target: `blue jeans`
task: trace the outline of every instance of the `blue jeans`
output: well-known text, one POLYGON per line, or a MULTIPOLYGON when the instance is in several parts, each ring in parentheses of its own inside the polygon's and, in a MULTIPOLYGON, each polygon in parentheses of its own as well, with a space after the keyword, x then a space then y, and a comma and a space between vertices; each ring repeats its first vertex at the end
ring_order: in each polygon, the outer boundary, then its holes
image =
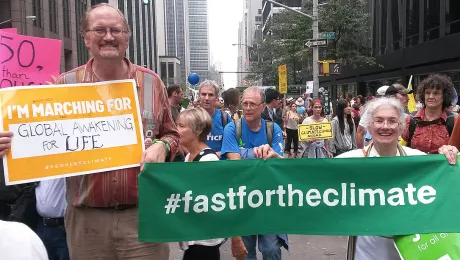
POLYGON ((48 254, 49 260, 70 260, 67 244, 65 226, 54 226, 56 227, 45 226, 41 220, 39 220, 37 226, 36 232, 44 244, 46 248, 48 254))
POLYGON ((256 244, 258 239, 258 248, 262 255, 264 260, 281 260, 281 249, 284 241, 276 235, 253 235, 249 236, 243 236, 242 239, 245 246, 248 252, 248 254, 245 260, 257 260, 256 253, 256 244))

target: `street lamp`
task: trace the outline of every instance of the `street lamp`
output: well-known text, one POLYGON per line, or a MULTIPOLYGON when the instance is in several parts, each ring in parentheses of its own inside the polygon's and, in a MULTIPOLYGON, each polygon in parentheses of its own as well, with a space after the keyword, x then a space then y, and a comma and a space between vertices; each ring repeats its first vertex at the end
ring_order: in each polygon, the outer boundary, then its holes
POLYGON ((24 17, 18 17, 12 18, 8 20, 1 22, 0 21, 0 25, 6 23, 14 21, 12 20, 22 19, 22 18, 34 20, 36 19, 36 16, 26 16, 24 17))

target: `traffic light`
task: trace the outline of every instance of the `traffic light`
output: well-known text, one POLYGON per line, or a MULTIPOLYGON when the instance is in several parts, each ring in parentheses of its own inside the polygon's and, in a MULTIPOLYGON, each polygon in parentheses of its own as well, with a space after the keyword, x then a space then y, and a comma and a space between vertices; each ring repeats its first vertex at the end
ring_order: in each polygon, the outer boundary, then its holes
POLYGON ((340 63, 339 63, 334 60, 325 60, 323 61, 318 61, 319 71, 319 76, 323 76, 336 75, 340 74, 341 70, 340 63))
POLYGON ((145 5, 149 5, 150 4, 150 0, 142 0, 142 3, 145 5))

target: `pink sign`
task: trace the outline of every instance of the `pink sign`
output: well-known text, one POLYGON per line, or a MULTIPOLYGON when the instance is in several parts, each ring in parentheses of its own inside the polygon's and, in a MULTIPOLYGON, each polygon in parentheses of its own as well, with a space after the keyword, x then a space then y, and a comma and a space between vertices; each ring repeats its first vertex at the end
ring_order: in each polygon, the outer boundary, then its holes
POLYGON ((17 86, 40 85, 47 85, 46 81, 51 82, 53 76, 57 77, 60 73, 61 41, 52 39, 26 36, 8 33, 0 30, 0 88, 4 88, 17 86))
POLYGON ((17 28, 3 28, 5 29, 0 29, 0 31, 7 32, 5 33, 17 34, 17 28))

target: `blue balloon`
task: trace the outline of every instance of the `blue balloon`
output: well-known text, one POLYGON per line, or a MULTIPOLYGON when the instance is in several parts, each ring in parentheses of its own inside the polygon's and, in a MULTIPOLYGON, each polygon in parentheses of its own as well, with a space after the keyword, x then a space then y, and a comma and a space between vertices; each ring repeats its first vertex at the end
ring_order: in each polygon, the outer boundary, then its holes
POLYGON ((191 85, 195 85, 199 83, 200 79, 199 75, 195 73, 191 73, 188 77, 188 81, 191 85))

